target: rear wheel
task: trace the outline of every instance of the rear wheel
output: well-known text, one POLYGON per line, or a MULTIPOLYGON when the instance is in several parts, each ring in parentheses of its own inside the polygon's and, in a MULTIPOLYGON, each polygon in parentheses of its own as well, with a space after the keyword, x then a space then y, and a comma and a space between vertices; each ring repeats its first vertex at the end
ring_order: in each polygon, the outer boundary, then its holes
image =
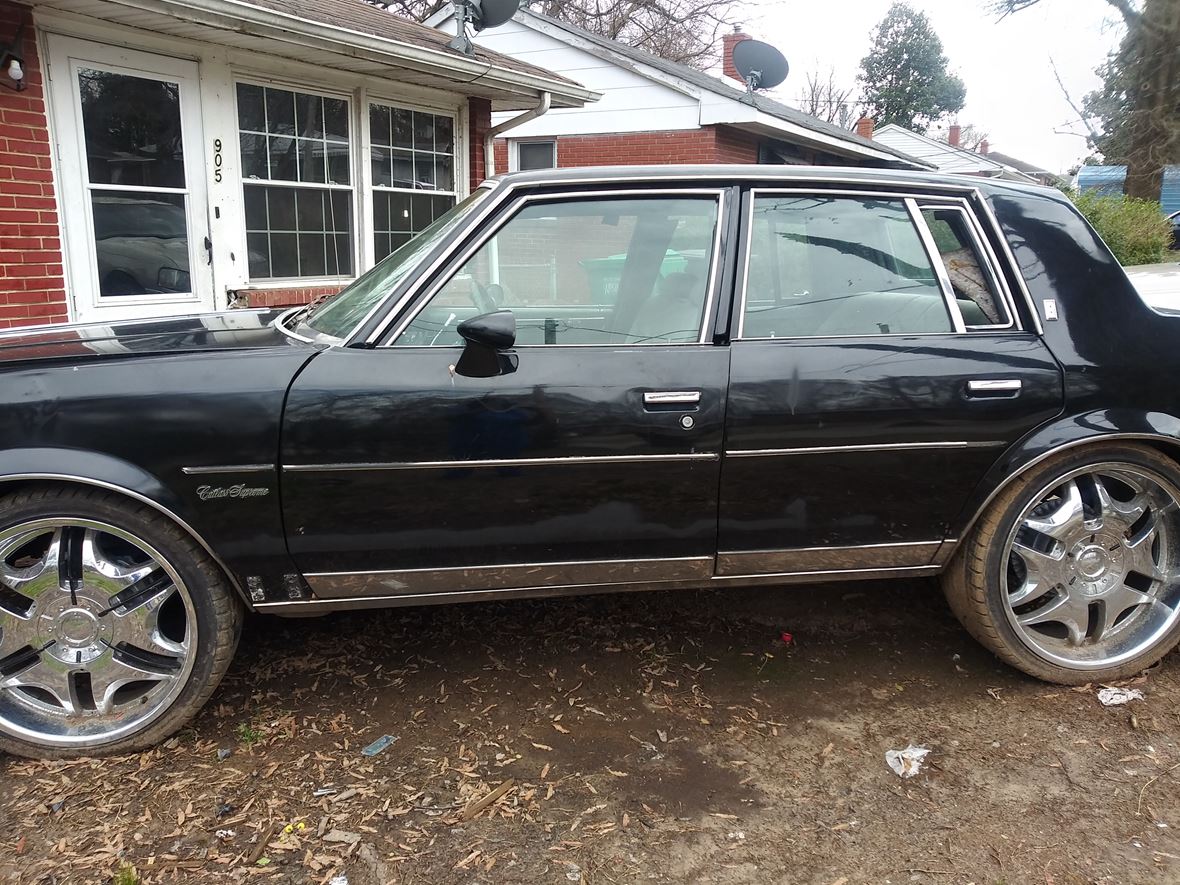
POLYGON ((173 732, 196 712, 215 688, 232 658, 241 622, 241 608, 216 565, 184 532, 151 509, 103 492, 86 489, 44 488, 0 498, 0 749, 23 755, 45 757, 126 752, 147 747, 173 732))
POLYGON ((1014 483, 990 507, 958 553, 943 582, 949 603, 968 631, 1008 663, 1042 679, 1069 684, 1109 680, 1133 674, 1161 659, 1180 639, 1180 471, 1172 461, 1151 449, 1105 444, 1066 455, 1033 469, 1014 483))

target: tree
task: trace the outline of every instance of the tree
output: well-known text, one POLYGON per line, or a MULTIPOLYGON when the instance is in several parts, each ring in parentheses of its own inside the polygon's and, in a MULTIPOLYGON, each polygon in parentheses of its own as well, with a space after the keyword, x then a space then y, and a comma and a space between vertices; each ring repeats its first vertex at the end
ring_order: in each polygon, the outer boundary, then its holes
MULTIPOLYGON (((1090 140, 1109 162, 1124 159, 1128 168, 1124 192, 1131 197, 1155 201, 1160 200, 1164 166, 1180 160, 1180 0, 1106 0, 1120 15, 1128 31, 1118 51, 1098 70, 1104 80, 1103 88, 1085 98, 1084 113, 1096 120, 1101 131, 1094 131, 1090 140)), ((993 4, 1002 18, 1037 4, 1041 0, 998 0, 993 4)), ((1097 129, 1088 118, 1085 123, 1093 130, 1097 129)))
MULTIPOLYGON (((523 5, 548 16, 573 24, 602 37, 645 50, 657 56, 703 69, 718 61, 720 34, 732 30, 740 0, 524 0, 523 5)), ((449 0, 366 0, 402 16, 421 21, 438 10, 449 6, 449 0)))
POLYGON ((826 76, 818 71, 807 74, 804 87, 797 99, 799 109, 810 115, 845 128, 850 128, 855 120, 853 93, 853 89, 840 87, 836 82, 834 69, 829 69, 826 76))
POLYGON ((734 0, 526 0, 528 6, 537 12, 568 22, 605 38, 642 49, 662 58, 705 69, 719 60, 720 35, 733 29, 738 3, 734 0))
POLYGON ((925 14, 917 11, 907 3, 895 2, 873 32, 873 48, 863 60, 858 78, 866 113, 881 124, 895 124, 923 133, 936 121, 961 109, 965 102, 965 86, 962 80, 947 71, 948 62, 939 39, 925 14))

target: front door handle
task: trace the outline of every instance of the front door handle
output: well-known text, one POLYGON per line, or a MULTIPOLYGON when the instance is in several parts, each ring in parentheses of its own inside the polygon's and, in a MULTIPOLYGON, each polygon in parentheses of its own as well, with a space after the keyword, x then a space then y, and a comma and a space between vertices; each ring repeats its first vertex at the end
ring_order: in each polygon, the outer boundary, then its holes
POLYGON ((1020 394, 1022 387, 1022 381, 1018 379, 989 379, 967 381, 966 391, 968 398, 978 399, 991 398, 1015 398, 1020 394))
POLYGON ((692 405, 700 404, 701 396, 701 391, 673 390, 671 391, 649 391, 644 393, 643 397, 645 406, 692 405))

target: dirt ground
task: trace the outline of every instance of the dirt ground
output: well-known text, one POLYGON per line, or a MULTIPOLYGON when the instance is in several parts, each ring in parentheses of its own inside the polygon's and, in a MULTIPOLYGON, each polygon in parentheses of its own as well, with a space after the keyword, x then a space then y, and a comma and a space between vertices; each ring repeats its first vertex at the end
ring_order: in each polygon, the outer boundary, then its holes
POLYGON ((1005 667, 975 645, 950 617, 934 584, 914 583, 623 595, 350 614, 300 621, 256 617, 248 625, 231 675, 190 728, 157 750, 138 756, 47 764, 0 757, 0 877, 22 883, 139 882, 398 883, 908 883, 1131 883, 1180 881, 1180 664, 1174 656, 1135 683, 1146 699, 1104 708, 1091 687, 1075 691, 1035 682, 1005 667), (904 781, 886 765, 885 753, 912 744, 931 749, 922 772, 904 781), (397 740, 372 758, 360 751, 386 733, 397 740))

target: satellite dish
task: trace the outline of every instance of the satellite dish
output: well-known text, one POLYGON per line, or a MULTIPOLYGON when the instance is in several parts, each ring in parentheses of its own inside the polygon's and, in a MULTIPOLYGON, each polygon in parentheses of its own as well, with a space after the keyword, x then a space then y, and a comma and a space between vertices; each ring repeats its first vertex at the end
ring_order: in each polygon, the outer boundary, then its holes
POLYGON ((749 93, 759 89, 770 89, 780 84, 786 79, 789 68, 787 61, 780 51, 770 44, 752 39, 739 42, 733 47, 732 60, 736 69, 746 83, 749 93))
POLYGON ((521 0, 469 0, 478 11, 472 22, 476 32, 489 28, 495 28, 508 22, 519 8, 521 0))
POLYGON ((452 0, 456 25, 456 33, 453 39, 448 43, 449 47, 469 56, 474 56, 474 48, 467 34, 468 23, 477 32, 504 24, 510 20, 519 7, 521 0, 452 0))

